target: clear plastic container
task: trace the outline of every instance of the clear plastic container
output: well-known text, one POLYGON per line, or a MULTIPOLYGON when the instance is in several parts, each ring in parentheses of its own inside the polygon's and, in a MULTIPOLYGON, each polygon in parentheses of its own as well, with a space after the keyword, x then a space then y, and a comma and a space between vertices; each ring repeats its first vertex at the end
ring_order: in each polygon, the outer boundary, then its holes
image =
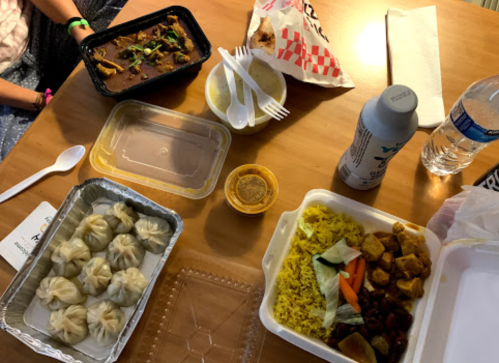
POLYGON ((90 162, 98 172, 194 199, 201 199, 210 194, 214 189, 231 143, 231 135, 227 128, 218 123, 137 101, 123 101, 115 106, 101 132, 90 154, 90 162))
POLYGON ((277 198, 279 190, 277 180, 273 173, 268 169, 259 165, 253 164, 245 164, 233 170, 226 180, 225 187, 225 193, 228 203, 237 211, 246 215, 260 215, 269 209, 273 204, 277 198))
POLYGON ((263 293, 262 281, 251 276, 262 272, 234 264, 236 271, 241 267, 241 271, 247 271, 249 275, 242 279, 233 274, 219 274, 210 267, 206 270, 190 268, 184 265, 178 273, 168 274, 162 284, 159 294, 152 304, 149 316, 140 324, 145 328, 135 346, 132 341, 134 358, 129 361, 136 363, 258 363, 265 337, 265 329, 259 320, 258 309, 263 293))

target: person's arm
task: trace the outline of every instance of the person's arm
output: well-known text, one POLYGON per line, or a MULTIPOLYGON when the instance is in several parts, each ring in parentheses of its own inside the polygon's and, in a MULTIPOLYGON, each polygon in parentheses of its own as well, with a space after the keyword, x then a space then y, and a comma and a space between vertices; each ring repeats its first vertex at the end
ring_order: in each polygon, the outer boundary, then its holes
POLYGON ((43 107, 45 101, 40 93, 30 90, 12 83, 0 78, 0 104, 23 109, 31 111, 36 111, 43 107))
MULTIPOLYGON (((56 23, 66 24, 68 20, 74 17, 82 17, 76 6, 72 0, 30 0, 39 10, 56 23)), ((71 34, 79 44, 85 37, 93 33, 93 30, 88 26, 76 26, 72 28, 71 34)))

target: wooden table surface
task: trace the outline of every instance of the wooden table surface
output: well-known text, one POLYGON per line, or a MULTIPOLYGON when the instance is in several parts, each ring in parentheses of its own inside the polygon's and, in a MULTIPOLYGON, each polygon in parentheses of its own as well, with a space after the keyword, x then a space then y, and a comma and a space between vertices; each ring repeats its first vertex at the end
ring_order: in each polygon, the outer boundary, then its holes
MULTIPOLYGON (((187 251, 195 251, 217 269, 234 262, 259 271, 262 258, 280 215, 284 212, 296 209, 307 192, 312 189, 327 189, 424 226, 445 199, 459 192, 462 184, 470 184, 497 160, 499 143, 485 149, 467 169, 455 176, 437 177, 429 174, 420 162, 420 153, 424 142, 431 130, 419 129, 412 139, 390 163, 385 179, 379 188, 363 192, 350 189, 337 177, 336 168, 340 157, 352 141, 360 110, 367 100, 381 93, 389 84, 385 27, 385 15, 389 7, 408 9, 435 4, 428 0, 413 1, 403 0, 314 0, 313 4, 335 52, 356 85, 355 89, 326 89, 302 83, 287 76, 288 92, 287 107, 292 114, 281 122, 272 122, 266 130, 251 136, 233 135, 232 145, 214 192, 205 199, 195 201, 122 180, 116 180, 160 204, 177 211, 184 220, 185 228, 163 273, 174 272, 180 255, 187 251), (223 189, 225 178, 235 167, 249 163, 261 164, 273 171, 279 181, 280 193, 276 204, 262 218, 247 218, 234 213, 225 203, 223 189)), ((19 195, 0 205, 0 241, 44 200, 58 208, 70 189, 90 178, 103 176, 95 171, 89 163, 88 154, 116 100, 101 96, 95 89, 84 66, 81 62, 51 102, 0 166, 0 193, 42 168, 52 164, 60 152, 73 145, 82 144, 87 148, 87 156, 72 171, 47 177, 19 195)), ((456 0, 438 0, 437 8, 443 92, 446 113, 466 88, 474 81, 496 73, 499 60, 499 14, 456 0)), ((253 6, 253 0, 183 0, 182 5, 190 9, 203 29, 215 50, 198 75, 144 94, 140 100, 211 120, 218 120, 205 103, 204 86, 208 73, 221 59, 216 49, 220 46, 230 50, 243 43, 253 6)), ((319 362, 317 358, 268 333, 262 351, 261 362, 319 362)), ((48 362, 53 360, 33 352, 3 330, 0 334, 0 363, 48 362)), ((148 0, 130 0, 112 24, 117 24, 176 3, 148 0)), ((138 352, 148 313, 146 308, 146 313, 120 358, 120 362, 143 362, 138 352)), ((0 293, 4 292, 16 271, 0 258, 0 293)))

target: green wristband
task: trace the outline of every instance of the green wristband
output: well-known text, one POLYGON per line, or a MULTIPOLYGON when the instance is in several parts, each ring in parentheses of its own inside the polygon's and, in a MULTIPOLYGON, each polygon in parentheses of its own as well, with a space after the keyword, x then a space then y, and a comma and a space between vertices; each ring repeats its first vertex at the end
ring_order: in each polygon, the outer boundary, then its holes
POLYGON ((89 24, 87 20, 83 19, 75 21, 74 21, 69 24, 68 29, 68 34, 71 35, 71 30, 76 26, 80 25, 89 26, 89 24))

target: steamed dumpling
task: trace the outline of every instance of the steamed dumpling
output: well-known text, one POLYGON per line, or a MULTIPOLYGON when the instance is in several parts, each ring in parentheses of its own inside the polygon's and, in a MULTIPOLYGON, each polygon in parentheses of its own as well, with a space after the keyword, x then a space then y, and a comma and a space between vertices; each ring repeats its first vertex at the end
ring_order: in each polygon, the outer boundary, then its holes
POLYGON ((68 307, 68 306, 83 303, 86 299, 86 295, 81 291, 81 287, 76 285, 80 283, 77 280, 71 281, 63 277, 57 276, 47 277, 42 280, 39 287, 36 291, 36 295, 41 299, 41 305, 51 310, 56 310, 68 307))
POLYGON ((72 345, 79 343, 85 338, 88 332, 87 319, 87 309, 80 305, 72 305, 65 309, 62 309, 52 312, 47 326, 47 330, 50 335, 65 343, 72 345))
POLYGON ((141 272, 136 268, 128 268, 127 270, 118 272, 113 275, 112 279, 107 291, 109 299, 118 305, 126 307, 134 305, 140 298, 147 285, 147 281, 141 272))
POLYGON ((102 215, 94 214, 85 218, 76 229, 73 238, 79 238, 83 240, 87 245, 92 252, 100 251, 108 246, 112 239, 113 235, 111 228, 107 222, 102 215))
POLYGON ((140 243, 149 251, 156 254, 162 253, 166 249, 173 234, 173 230, 167 221, 157 217, 145 217, 138 220, 135 224, 135 233, 140 243))
POLYGON ((106 256, 114 270, 124 270, 131 267, 138 267, 142 262, 146 251, 133 235, 129 234, 118 234, 108 247, 106 256))
POLYGON ((51 256, 54 271, 58 276, 70 277, 80 274, 82 267, 91 259, 91 254, 87 245, 80 238, 75 238, 67 242, 63 242, 58 245, 51 256))
POLYGON ((111 267, 109 263, 105 258, 99 257, 94 257, 83 267, 82 271, 81 278, 83 285, 83 291, 89 295, 95 296, 99 295, 106 290, 109 284, 112 277, 111 267))
POLYGON ((134 224, 139 218, 138 214, 130 207, 123 202, 117 202, 110 207, 105 213, 104 217, 109 224, 111 228, 115 234, 122 233, 127 233, 131 231, 134 226, 134 224))
POLYGON ((125 314, 116 304, 109 300, 102 300, 90 306, 87 311, 87 318, 90 335, 94 338, 99 345, 106 345, 114 343, 117 341, 119 335, 125 324, 125 314))

